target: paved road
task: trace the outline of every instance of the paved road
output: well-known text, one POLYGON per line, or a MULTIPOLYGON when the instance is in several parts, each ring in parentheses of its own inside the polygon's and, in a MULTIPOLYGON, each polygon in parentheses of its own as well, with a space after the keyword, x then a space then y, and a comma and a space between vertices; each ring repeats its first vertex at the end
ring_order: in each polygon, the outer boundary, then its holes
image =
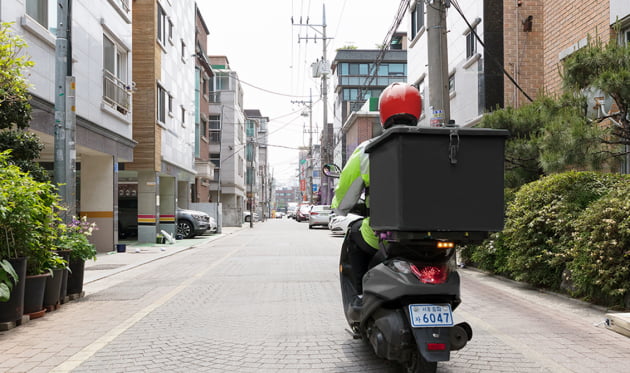
MULTIPOLYGON (((354 340, 344 331, 346 326, 341 310, 337 272, 340 238, 331 236, 325 229, 309 230, 306 224, 288 220, 271 220, 194 248, 88 284, 85 297, 41 318, 0 335, 0 372, 143 372, 147 371, 202 372, 398 372, 400 367, 376 358, 363 342, 354 340)), ((470 321, 475 337, 464 350, 453 354, 450 362, 439 364, 439 372, 626 372, 630 356, 630 339, 593 324, 603 320, 604 312, 563 298, 534 291, 511 282, 498 280, 472 270, 461 270, 463 305, 454 313, 457 319, 470 321)))

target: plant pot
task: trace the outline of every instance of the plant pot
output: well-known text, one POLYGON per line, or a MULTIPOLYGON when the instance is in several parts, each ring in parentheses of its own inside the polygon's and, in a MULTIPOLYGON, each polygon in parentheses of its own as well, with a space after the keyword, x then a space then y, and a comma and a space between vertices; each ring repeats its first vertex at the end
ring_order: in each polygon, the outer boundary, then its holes
POLYGON ((68 275, 67 293, 68 295, 81 294, 83 290, 83 284, 85 265, 85 261, 78 259, 74 259, 69 262, 70 272, 68 275))
MULTIPOLYGON (((67 299, 67 292, 68 274, 69 272, 67 267, 62 270, 62 277, 60 289, 60 297, 59 299, 61 304, 66 303, 67 299)), ((61 250, 57 252, 69 265, 70 257, 70 250, 61 250)))
POLYGON ((43 306, 44 297, 47 278, 51 276, 48 272, 45 274, 26 276, 24 299, 24 314, 32 314, 40 312, 44 309, 43 306))
POLYGON ((24 301, 25 283, 27 258, 18 258, 16 259, 7 259, 11 264, 18 275, 18 281, 13 288, 11 292, 10 299, 6 302, 0 302, 0 323, 7 322, 20 322, 24 313, 24 301))
POLYGON ((63 277, 63 273, 64 269, 52 269, 52 275, 46 281, 45 292, 44 294, 43 305, 46 309, 50 310, 55 308, 60 302, 60 290, 63 277))

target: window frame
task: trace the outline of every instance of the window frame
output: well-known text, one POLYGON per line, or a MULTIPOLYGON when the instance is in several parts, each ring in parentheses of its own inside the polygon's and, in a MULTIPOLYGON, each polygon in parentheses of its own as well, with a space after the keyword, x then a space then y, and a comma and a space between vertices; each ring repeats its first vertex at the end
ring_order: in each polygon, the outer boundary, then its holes
POLYGON ((171 97, 170 96, 165 88, 157 82, 157 92, 156 119, 158 123, 165 125, 166 124, 167 108, 168 110, 167 96, 171 97))
POLYGON ((167 35, 167 31, 168 33, 167 27, 169 20, 166 12, 160 3, 158 1, 157 14, 157 41, 162 47, 166 47, 167 35))
POLYGON ((425 14, 424 3, 422 0, 418 0, 415 4, 414 8, 412 9, 410 18, 411 20, 411 40, 414 40, 417 36, 421 34, 421 31, 425 25, 424 14, 425 14))
POLYGON ((476 27, 475 25, 466 35, 466 40, 465 38, 466 46, 466 58, 467 60, 471 58, 476 55, 477 51, 477 41, 475 36, 476 32, 476 27))

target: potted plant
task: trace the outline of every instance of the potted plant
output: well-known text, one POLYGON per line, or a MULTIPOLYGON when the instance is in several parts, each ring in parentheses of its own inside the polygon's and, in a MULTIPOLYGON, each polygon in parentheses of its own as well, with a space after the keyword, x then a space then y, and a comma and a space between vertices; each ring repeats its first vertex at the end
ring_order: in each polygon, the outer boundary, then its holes
MULTIPOLYGON (((19 279, 18 284, 14 289, 24 289, 24 305, 28 304, 26 294, 32 287, 27 284, 29 275, 37 277, 46 276, 53 253, 50 244, 50 237, 54 235, 53 223, 58 219, 55 211, 59 210, 58 197, 54 186, 48 182, 38 182, 9 161, 9 151, 0 153, 0 206, 0 260, 7 260, 16 271, 19 279), (18 271, 23 265, 25 273, 18 271)), ((26 309, 22 308, 22 302, 16 298, 18 305, 11 305, 18 311, 28 313, 26 309)), ((0 321, 19 321, 22 316, 16 314, 9 315, 18 319, 0 321)), ((39 302, 40 311, 43 307, 39 302)), ((37 298, 33 304, 38 304, 37 298)))
POLYGON ((62 281, 64 277, 64 273, 68 268, 68 264, 66 260, 61 257, 58 253, 54 252, 48 262, 49 271, 51 275, 47 278, 46 283, 43 301, 43 306, 49 311, 54 310, 61 302, 61 293, 62 281))
POLYGON ((13 267, 10 262, 3 258, 0 262, 0 302, 7 302, 10 298, 11 292, 14 286, 14 285, 18 283, 19 278, 13 267))
POLYGON ((84 216, 79 219, 73 217, 71 224, 59 224, 58 229, 58 234, 56 240, 56 247, 60 249, 69 251, 69 270, 67 288, 67 293, 69 296, 82 293, 84 268, 86 260, 96 260, 96 250, 93 244, 90 243, 88 237, 91 236, 93 231, 97 229, 96 224, 87 221, 87 217, 84 216))

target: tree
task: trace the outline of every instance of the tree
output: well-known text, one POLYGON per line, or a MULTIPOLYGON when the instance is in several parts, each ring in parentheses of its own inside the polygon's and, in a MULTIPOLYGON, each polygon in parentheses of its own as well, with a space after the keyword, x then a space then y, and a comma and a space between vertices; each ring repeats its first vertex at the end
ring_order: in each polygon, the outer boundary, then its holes
POLYGON ((543 176, 571 169, 598 169, 602 165, 601 156, 601 144, 598 140, 601 134, 599 128, 590 125, 583 112, 583 100, 570 95, 557 98, 541 96, 531 103, 517 109, 509 107, 495 111, 484 116, 480 124, 481 127, 509 129, 511 135, 506 144, 506 187, 515 188, 538 179, 543 176))
POLYGON ((587 46, 578 50, 572 54, 564 61, 562 78, 566 90, 584 95, 590 89, 594 88, 609 96, 613 99, 616 110, 598 118, 595 122, 608 131, 608 136, 600 138, 603 143, 609 145, 608 152, 610 156, 618 158, 624 156, 627 152, 624 145, 630 145, 630 119, 628 115, 630 108, 630 46, 626 44, 621 45, 613 38, 606 45, 598 40, 590 40, 587 46))
POLYGON ((31 97, 28 91, 29 86, 24 75, 25 71, 34 65, 28 56, 22 53, 23 49, 27 46, 23 39, 11 32, 11 23, 0 23, 0 151, 11 150, 9 162, 16 165, 39 181, 47 180, 46 171, 33 160, 38 159, 43 146, 37 136, 27 131, 31 118, 31 108, 30 101, 31 97))

